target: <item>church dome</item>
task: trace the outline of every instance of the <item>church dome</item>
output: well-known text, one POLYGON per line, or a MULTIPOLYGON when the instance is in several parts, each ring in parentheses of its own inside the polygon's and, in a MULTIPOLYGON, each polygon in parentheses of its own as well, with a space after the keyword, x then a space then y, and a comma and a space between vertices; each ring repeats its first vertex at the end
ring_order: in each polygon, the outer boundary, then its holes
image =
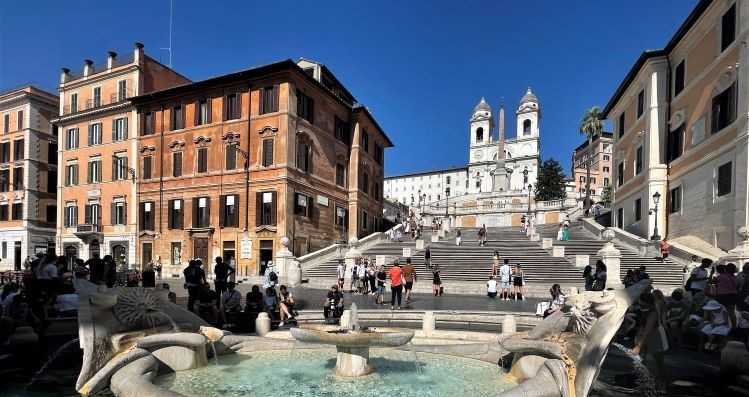
POLYGON ((491 108, 487 102, 486 102, 484 97, 482 97, 481 100, 474 110, 474 113, 480 111, 485 111, 490 112, 491 110, 491 108))
POLYGON ((526 93, 521 100, 520 103, 533 102, 537 103, 538 102, 537 98, 532 92, 530 87, 528 87, 528 89, 526 93))

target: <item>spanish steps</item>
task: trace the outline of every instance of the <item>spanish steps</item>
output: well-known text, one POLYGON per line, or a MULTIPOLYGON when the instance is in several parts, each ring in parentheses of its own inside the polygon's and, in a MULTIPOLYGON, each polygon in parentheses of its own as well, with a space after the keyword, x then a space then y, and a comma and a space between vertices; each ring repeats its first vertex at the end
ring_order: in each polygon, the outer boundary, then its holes
MULTIPOLYGON (((538 225, 537 232, 543 237, 553 238, 553 244, 565 246, 565 257, 553 257, 550 250, 543 249, 539 241, 532 241, 517 227, 489 228, 487 243, 483 246, 478 246, 478 228, 462 228, 462 245, 456 246, 454 231, 438 242, 430 242, 430 236, 435 233, 425 228, 423 238, 431 253, 431 262, 440 266, 443 282, 452 286, 453 292, 457 289, 479 293, 483 291, 486 281, 491 273, 493 252, 497 250, 502 259, 508 258, 511 265, 522 265, 529 288, 543 295, 550 284, 557 283, 567 286, 582 286, 582 269, 575 267, 568 258, 574 259, 574 255, 590 255, 591 264, 595 263, 597 251, 601 249, 604 243, 580 227, 580 223, 574 223, 570 229, 570 241, 556 241, 556 225, 538 225)), ((627 269, 633 269, 645 265, 656 286, 663 288, 673 288, 682 284, 682 267, 669 260, 662 263, 655 258, 645 257, 617 242, 616 246, 621 252, 621 277, 625 275, 627 269)), ((407 235, 402 242, 381 242, 363 251, 362 256, 375 258, 379 255, 384 255, 388 265, 395 259, 404 264, 403 248, 410 248, 412 252, 412 262, 421 276, 430 274, 424 259, 424 251, 416 251, 416 245, 407 235)), ((304 270, 304 278, 313 284, 322 286, 327 285, 336 278, 337 259, 332 259, 313 268, 304 270)), ((418 283, 422 287, 431 287, 431 283, 418 283)))

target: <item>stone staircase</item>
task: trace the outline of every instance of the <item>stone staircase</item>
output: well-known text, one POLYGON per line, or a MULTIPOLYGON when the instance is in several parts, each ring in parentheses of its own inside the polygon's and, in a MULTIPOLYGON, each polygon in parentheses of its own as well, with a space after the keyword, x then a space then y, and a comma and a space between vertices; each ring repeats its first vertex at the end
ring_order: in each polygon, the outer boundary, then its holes
MULTIPOLYGON (((662 262, 654 257, 643 256, 629 247, 615 241, 615 247, 621 251, 620 269, 622 280, 629 269, 635 269, 642 265, 646 266, 648 273, 657 287, 664 288, 675 288, 683 285, 683 266, 669 260, 662 262)), ((556 240, 558 225, 540 225, 535 229, 541 238, 552 238, 554 246, 565 246, 565 256, 574 262, 574 255, 590 255, 590 265, 595 266, 597 252, 603 247, 604 242, 598 239, 589 232, 583 229, 580 224, 575 222, 571 224, 569 231, 569 241, 560 241, 556 240)))

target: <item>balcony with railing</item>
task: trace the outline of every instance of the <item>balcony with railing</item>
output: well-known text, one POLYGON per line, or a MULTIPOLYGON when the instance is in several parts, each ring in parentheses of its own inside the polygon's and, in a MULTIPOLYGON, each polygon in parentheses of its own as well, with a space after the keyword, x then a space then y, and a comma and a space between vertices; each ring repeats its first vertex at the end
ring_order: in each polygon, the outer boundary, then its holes
POLYGON ((85 244, 89 244, 95 239, 101 241, 102 235, 102 229, 100 224, 86 223, 84 224, 79 224, 77 225, 74 233, 76 237, 80 238, 85 244))
MULTIPOLYGON (((63 115, 70 114, 86 110, 89 110, 105 106, 116 104, 124 101, 131 97, 135 96, 136 94, 133 89, 127 88, 123 90, 118 90, 109 94, 103 94, 97 97, 92 97, 78 100, 77 106, 65 105, 63 108, 63 115)), ((127 86, 131 87, 131 80, 127 80, 127 86)))

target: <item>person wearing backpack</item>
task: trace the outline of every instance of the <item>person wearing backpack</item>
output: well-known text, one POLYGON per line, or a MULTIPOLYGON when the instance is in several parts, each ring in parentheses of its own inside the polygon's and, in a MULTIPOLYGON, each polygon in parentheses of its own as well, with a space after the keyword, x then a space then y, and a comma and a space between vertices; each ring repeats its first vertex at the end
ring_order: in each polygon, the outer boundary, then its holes
POLYGON ((187 267, 183 272, 185 279, 185 287, 188 291, 188 309, 190 312, 194 312, 195 303, 202 291, 202 285, 207 282, 205 278, 205 272, 198 266, 198 262, 194 260, 190 260, 187 267))
POLYGON ((354 287, 356 284, 359 278, 359 266, 361 266, 361 259, 357 258, 352 269, 351 277, 350 282, 350 288, 349 293, 353 293, 354 291, 354 287))
POLYGON ((275 266, 272 261, 269 261, 266 268, 264 276, 264 281, 263 288, 265 289, 270 288, 276 285, 278 281, 277 268, 276 270, 275 266))

